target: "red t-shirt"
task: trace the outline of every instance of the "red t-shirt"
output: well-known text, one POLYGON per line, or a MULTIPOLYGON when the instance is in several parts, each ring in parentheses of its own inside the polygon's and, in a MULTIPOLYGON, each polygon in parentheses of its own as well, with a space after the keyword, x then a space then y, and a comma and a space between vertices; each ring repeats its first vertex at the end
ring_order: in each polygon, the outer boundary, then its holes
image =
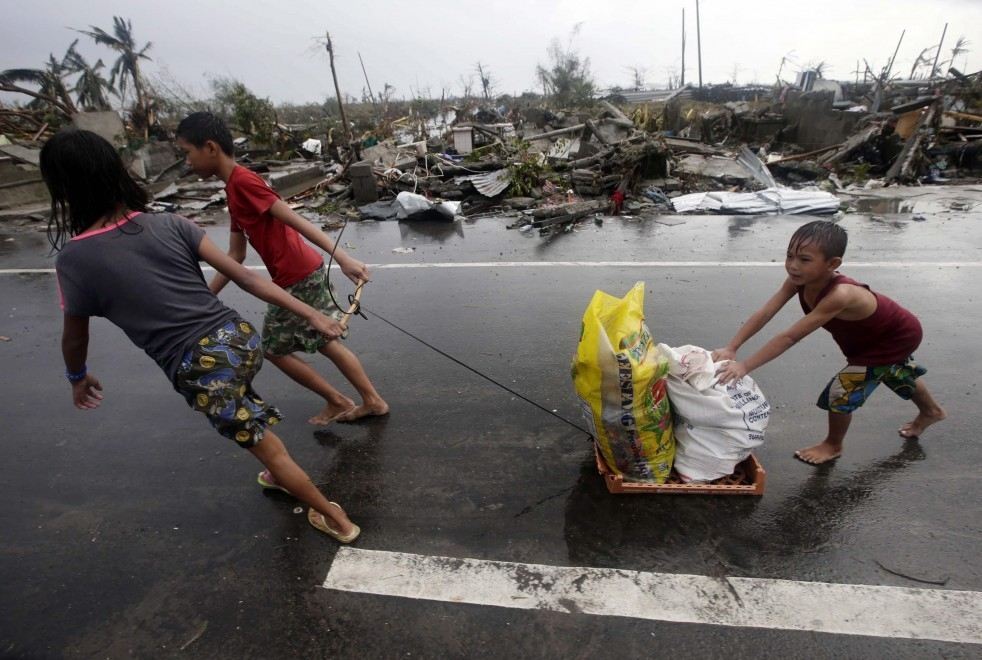
POLYGON ((273 217, 269 211, 273 204, 280 198, 260 176, 241 166, 235 166, 226 184, 226 191, 229 213, 231 217, 230 232, 244 232, 249 242, 259 254, 267 268, 274 283, 282 287, 287 287, 301 281, 323 265, 323 257, 305 242, 303 238, 295 229, 273 217))

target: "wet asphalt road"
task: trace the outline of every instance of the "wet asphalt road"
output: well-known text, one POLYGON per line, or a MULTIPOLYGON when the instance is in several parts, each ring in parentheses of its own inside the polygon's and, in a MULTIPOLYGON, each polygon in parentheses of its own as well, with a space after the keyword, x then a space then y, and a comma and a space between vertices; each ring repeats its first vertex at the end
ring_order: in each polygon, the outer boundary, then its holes
MULTIPOLYGON (((637 279, 647 282, 647 322, 658 342, 720 346, 780 282, 781 266, 544 267, 379 269, 363 300, 370 319, 355 319, 349 343, 393 409, 389 418, 315 432, 304 422, 319 404, 268 364, 255 387, 287 415, 278 431, 301 466, 364 528, 358 548, 546 564, 924 588, 887 570, 946 583, 941 589, 982 591, 978 359, 982 267, 939 265, 933 262, 980 262, 982 208, 930 208, 924 217, 886 211, 846 216, 851 241, 843 271, 898 299, 921 318, 926 338, 916 357, 929 368, 928 382, 950 417, 918 442, 900 440, 895 431, 915 410, 886 391, 877 393, 852 422, 845 455, 833 465, 813 469, 792 459, 793 450, 821 439, 825 417, 812 403, 842 360, 828 334, 819 333, 754 374, 775 410, 759 457, 769 472, 764 498, 613 496, 605 492, 583 434, 493 386, 373 318, 373 310, 579 424, 568 368, 584 308, 595 288, 622 295, 637 279), (849 270, 849 261, 886 263, 849 270)), ((88 364, 107 389, 101 410, 85 413, 72 409, 59 352, 60 318, 51 274, 0 274, 2 301, 3 422, 0 521, 0 657, 86 657, 641 657, 670 652, 716 657, 978 657, 978 645, 673 623, 401 599, 321 589, 337 546, 311 529, 288 496, 264 495, 255 483, 258 462, 220 437, 175 394, 160 371, 113 326, 95 319, 88 364)), ((341 240, 356 256, 373 264, 510 261, 781 261, 788 236, 803 219, 689 217, 676 226, 619 219, 548 239, 505 230, 506 219, 423 226, 392 223, 351 224, 341 240), (417 248, 410 256, 390 252, 399 245, 417 248)), ((39 233, 0 234, 0 269, 49 268, 39 233)), ((257 324, 264 305, 231 286, 222 298, 257 324)), ((332 382, 351 392, 326 360, 313 360, 332 382)), ((782 328, 801 314, 790 306, 773 323, 782 328)), ((225 228, 215 227, 212 236, 224 245, 225 228)))

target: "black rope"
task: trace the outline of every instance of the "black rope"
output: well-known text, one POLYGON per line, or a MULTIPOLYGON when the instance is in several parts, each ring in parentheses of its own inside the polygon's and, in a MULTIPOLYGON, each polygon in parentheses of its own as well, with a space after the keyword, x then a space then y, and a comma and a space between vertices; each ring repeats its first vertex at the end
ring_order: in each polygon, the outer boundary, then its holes
MULTIPOLYGON (((376 312, 368 310, 368 312, 385 323, 446 358, 488 381, 502 389, 586 434, 592 439, 593 435, 590 431, 548 408, 543 406, 447 353, 385 318, 376 312)), ((344 222, 335 241, 334 249, 329 252, 329 260, 327 266, 328 291, 332 301, 337 308, 341 308, 334 296, 332 287, 330 283, 330 269, 334 259, 334 253, 340 243, 341 237, 347 225, 347 217, 344 222)), ((367 320, 365 311, 359 301, 355 300, 355 296, 351 293, 348 297, 349 305, 352 314, 356 314, 367 320)))
POLYGON ((554 411, 541 405, 533 400, 512 389, 451 355, 406 330, 372 310, 366 310, 370 314, 399 331, 448 359, 490 382, 504 390, 586 434, 592 438, 591 432, 554 411))
MULTIPOLYGON (((326 269, 326 275, 329 295, 334 305, 340 310, 341 308, 334 296, 333 287, 330 281, 330 270, 334 261, 334 253, 335 253, 348 222, 347 217, 345 217, 344 222, 338 235, 334 242, 334 248, 329 253, 329 260, 326 269)), ((360 309, 360 304, 353 312, 365 318, 360 309)), ((354 303, 353 295, 349 297, 349 303, 354 303)))

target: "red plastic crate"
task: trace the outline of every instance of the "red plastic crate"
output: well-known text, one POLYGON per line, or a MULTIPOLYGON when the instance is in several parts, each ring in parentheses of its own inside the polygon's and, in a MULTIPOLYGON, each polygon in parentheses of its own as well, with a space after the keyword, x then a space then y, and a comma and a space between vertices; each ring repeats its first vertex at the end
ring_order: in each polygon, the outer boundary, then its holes
POLYGON ((622 476, 612 473, 607 467, 595 443, 594 447, 597 467, 609 492, 616 494, 685 494, 724 495, 752 495, 759 496, 764 493, 766 482, 766 471, 753 454, 737 465, 733 474, 709 483, 682 483, 674 469, 667 483, 655 484, 625 481, 622 476))

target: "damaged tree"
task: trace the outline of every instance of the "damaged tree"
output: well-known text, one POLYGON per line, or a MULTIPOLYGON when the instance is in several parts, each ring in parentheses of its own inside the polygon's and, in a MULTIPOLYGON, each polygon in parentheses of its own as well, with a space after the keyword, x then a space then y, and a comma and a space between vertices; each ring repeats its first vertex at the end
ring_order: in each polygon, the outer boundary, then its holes
POLYGON ((132 86, 136 97, 135 103, 131 111, 131 120, 137 130, 143 133, 143 138, 148 139, 150 127, 155 124, 154 109, 140 66, 140 60, 151 60, 147 52, 153 45, 149 41, 139 50, 133 35, 132 22, 121 17, 113 16, 113 33, 91 25, 89 30, 77 30, 82 34, 89 36, 98 44, 107 46, 120 54, 111 69, 109 85, 119 88, 120 98, 125 102, 126 87, 132 86))

